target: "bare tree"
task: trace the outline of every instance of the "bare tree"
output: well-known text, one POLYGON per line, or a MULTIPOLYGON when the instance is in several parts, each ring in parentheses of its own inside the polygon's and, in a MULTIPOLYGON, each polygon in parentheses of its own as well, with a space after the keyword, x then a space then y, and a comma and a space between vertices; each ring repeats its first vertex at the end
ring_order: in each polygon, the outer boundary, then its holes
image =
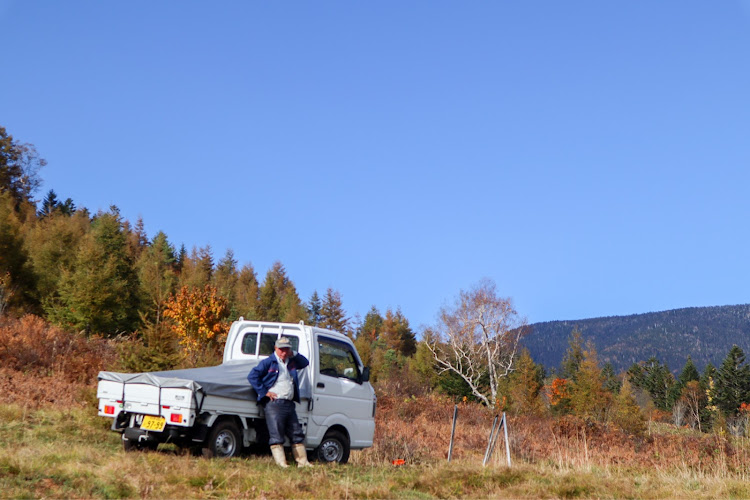
POLYGON ((701 426, 700 415, 701 409, 706 405, 706 395, 704 390, 702 390, 698 381, 689 381, 682 390, 680 401, 685 405, 687 416, 692 427, 702 431, 701 426))
POLYGON ((527 330, 526 320, 519 317, 509 298, 497 297, 495 282, 485 278, 468 291, 461 291, 453 307, 449 308, 445 307, 441 310, 437 326, 426 333, 427 344, 432 353, 441 373, 450 371, 461 377, 469 386, 473 394, 486 404, 494 406, 498 398, 498 390, 499 380, 511 373, 520 338, 527 330))

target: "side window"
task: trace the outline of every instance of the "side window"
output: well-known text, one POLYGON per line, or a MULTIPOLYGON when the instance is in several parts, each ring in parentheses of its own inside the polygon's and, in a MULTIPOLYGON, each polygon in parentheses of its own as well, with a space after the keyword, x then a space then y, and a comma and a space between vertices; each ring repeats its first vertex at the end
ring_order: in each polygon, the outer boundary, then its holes
POLYGON ((250 332, 245 334, 242 341, 241 350, 243 354, 255 355, 256 351, 257 342, 257 338, 258 334, 254 332, 250 332))
POLYGON ((358 382, 360 374, 357 359, 350 346, 346 343, 323 337, 318 337, 319 366, 320 374, 333 377, 339 377, 349 379, 358 382))
MULTIPOLYGON (((274 350, 275 343, 278 338, 278 334, 261 334, 260 347, 259 355, 263 356, 267 356, 273 354, 274 350)), ((291 340, 292 350, 295 352, 299 352, 299 338, 295 336, 289 335, 283 335, 291 340)))

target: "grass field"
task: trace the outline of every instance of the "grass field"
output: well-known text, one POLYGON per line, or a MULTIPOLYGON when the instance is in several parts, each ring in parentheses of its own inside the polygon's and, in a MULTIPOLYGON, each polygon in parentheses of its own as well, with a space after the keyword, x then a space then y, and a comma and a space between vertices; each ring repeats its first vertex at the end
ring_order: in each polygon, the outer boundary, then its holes
MULTIPOLYGON (((461 404, 453 462, 446 462, 453 405, 439 398, 407 399, 381 398, 374 448, 353 453, 349 465, 318 465, 312 469, 277 469, 269 455, 250 455, 228 460, 198 458, 166 445, 155 452, 124 453, 118 435, 109 430, 109 420, 96 416, 92 387, 70 386, 76 400, 56 400, 54 394, 29 400, 0 401, 0 497, 8 498, 750 498, 750 447, 745 441, 731 442, 716 436, 700 435, 666 425, 652 426, 651 435, 637 440, 602 427, 575 421, 510 419, 512 467, 507 468, 501 444, 488 467, 481 464, 493 416, 477 406, 461 404), (390 461, 402 458, 406 464, 395 467, 390 461)), ((45 378, 16 375, 13 387, 44 385, 45 378)), ((49 388, 59 394, 59 389, 51 382, 49 388)))

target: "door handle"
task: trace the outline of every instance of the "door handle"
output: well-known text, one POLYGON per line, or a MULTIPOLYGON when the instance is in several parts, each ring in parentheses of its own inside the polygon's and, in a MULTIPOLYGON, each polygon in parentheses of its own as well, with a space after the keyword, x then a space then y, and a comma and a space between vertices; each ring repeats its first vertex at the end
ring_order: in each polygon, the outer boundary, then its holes
POLYGON ((325 388, 325 384, 320 382, 319 381, 316 385, 317 388, 325 388))

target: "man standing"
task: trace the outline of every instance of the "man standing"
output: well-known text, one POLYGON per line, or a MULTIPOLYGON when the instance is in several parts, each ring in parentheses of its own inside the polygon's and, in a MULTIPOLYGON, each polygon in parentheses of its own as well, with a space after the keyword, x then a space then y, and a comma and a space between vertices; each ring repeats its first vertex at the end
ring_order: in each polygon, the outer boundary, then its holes
POLYGON ((287 464, 283 446, 285 436, 290 439, 294 456, 299 467, 310 467, 303 441, 304 435, 296 413, 295 403, 300 402, 298 376, 298 371, 308 366, 309 362, 302 354, 292 352, 290 338, 280 336, 275 343, 274 355, 269 356, 252 369, 248 375, 248 380, 257 393, 258 401, 265 408, 265 417, 269 433, 269 443, 274 459, 279 466, 286 468, 287 464))

